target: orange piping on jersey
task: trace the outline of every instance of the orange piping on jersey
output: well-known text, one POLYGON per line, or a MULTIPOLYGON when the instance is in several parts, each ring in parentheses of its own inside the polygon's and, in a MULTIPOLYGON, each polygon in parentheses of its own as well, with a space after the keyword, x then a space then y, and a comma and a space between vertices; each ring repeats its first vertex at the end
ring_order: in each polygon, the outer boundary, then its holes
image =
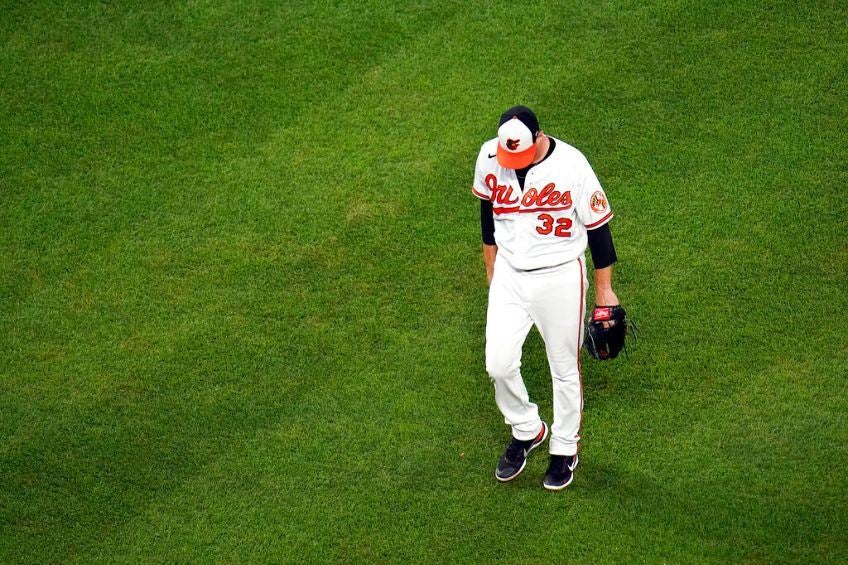
POLYGON ((569 206, 556 207, 544 208, 546 207, 534 208, 527 208, 519 210, 520 213, 550 212, 555 211, 559 211, 568 210, 572 208, 570 204, 569 206))
POLYGON ((585 226, 587 229, 591 229, 599 226, 609 219, 613 216, 613 212, 611 210, 609 213, 599 220, 585 226))
POLYGON ((476 196, 484 200, 490 200, 490 197, 483 194, 479 192, 473 187, 472 188, 472 193, 476 196))
POLYGON ((495 214, 516 213, 526 213, 549 212, 562 211, 572 209, 571 205, 568 206, 544 208, 546 207, 538 208, 528 208, 522 209, 519 207, 496 207, 492 209, 495 214))

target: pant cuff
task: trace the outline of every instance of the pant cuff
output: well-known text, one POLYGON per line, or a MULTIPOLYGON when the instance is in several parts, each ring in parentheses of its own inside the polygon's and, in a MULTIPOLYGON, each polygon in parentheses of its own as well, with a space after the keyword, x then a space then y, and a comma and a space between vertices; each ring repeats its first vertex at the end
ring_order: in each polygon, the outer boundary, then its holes
POLYGON ((536 438, 539 433, 542 429, 543 425, 541 419, 533 429, 536 431, 528 432, 522 432, 513 427, 512 432, 513 437, 521 441, 528 441, 536 438))
POLYGON ((569 442, 557 441, 552 438, 549 445, 549 452, 551 455, 570 456, 576 455, 578 450, 578 444, 569 442))

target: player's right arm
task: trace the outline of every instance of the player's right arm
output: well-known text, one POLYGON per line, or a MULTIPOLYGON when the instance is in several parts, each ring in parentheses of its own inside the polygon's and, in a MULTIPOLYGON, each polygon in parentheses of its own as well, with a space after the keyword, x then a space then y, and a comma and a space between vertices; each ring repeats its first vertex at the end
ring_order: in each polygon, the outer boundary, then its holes
POLYGON ((494 234, 494 223, 493 206, 491 200, 480 200, 480 211, 483 258, 486 269, 487 279, 488 283, 491 284, 493 273, 495 258, 498 250, 494 234))
POLYGON ((494 268, 495 259, 497 254, 497 245, 489 245, 484 243, 482 246, 483 252, 483 257, 486 269, 487 280, 487 284, 491 284, 494 268))
POLYGON ((480 199, 480 212, 483 260, 486 269, 487 283, 491 284, 494 268, 495 259, 498 251, 494 235, 494 222, 493 209, 490 190, 484 181, 485 173, 485 159, 489 159, 486 149, 486 143, 479 153, 475 169, 475 177, 471 192, 480 199))

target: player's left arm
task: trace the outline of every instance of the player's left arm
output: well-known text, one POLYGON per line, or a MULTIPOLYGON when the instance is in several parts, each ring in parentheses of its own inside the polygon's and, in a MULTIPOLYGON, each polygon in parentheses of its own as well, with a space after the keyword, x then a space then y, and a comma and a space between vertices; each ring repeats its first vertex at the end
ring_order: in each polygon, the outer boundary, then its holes
POLYGON ((618 298, 612 288, 612 266, 617 259, 609 223, 613 216, 613 213, 606 195, 588 161, 583 158, 582 163, 581 193, 577 203, 577 214, 588 230, 588 243, 595 269, 594 276, 596 298, 594 303, 598 306, 615 306, 620 304, 618 298))
POLYGON ((612 265, 601 269, 595 269, 594 273, 595 293, 596 296, 595 301, 596 305, 603 306, 615 306, 621 304, 612 288, 612 265))
POLYGON ((589 247, 595 269, 594 274, 595 291, 596 297, 595 303, 599 306, 613 306, 621 304, 612 288, 613 266, 617 259, 616 253, 609 224, 607 223, 597 228, 588 231, 588 239, 589 247))

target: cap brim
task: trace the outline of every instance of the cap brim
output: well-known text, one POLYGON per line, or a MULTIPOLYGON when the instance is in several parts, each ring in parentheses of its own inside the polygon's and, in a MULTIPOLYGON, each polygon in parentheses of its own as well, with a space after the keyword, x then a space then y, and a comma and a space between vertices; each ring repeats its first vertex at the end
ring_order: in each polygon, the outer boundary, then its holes
POLYGON ((532 145, 527 149, 520 152, 509 152, 498 145, 497 150, 497 162, 503 167, 513 169, 521 169, 531 165, 535 153, 536 145, 532 145))

